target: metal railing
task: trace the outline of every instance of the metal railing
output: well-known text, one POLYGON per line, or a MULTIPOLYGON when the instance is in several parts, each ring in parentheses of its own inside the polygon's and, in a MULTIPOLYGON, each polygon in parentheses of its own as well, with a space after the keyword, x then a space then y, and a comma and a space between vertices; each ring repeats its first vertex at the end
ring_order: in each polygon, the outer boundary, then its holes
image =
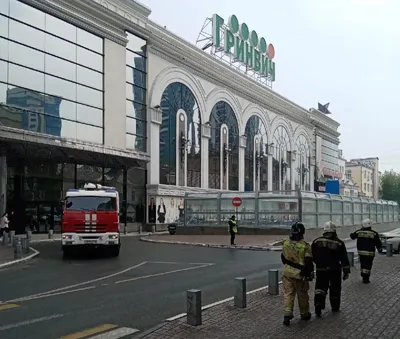
POLYGON ((362 220, 368 218, 374 223, 384 223, 397 221, 399 214, 398 203, 391 201, 377 200, 365 198, 355 198, 344 196, 302 191, 270 192, 230 192, 208 193, 185 193, 185 215, 184 222, 185 226, 227 226, 227 221, 231 216, 235 215, 241 227, 266 228, 287 228, 294 222, 299 220, 303 222, 307 228, 314 228, 322 225, 327 221, 331 220, 338 226, 345 226, 360 225, 362 220), (242 201, 241 207, 235 208, 232 204, 233 197, 239 197, 242 201))

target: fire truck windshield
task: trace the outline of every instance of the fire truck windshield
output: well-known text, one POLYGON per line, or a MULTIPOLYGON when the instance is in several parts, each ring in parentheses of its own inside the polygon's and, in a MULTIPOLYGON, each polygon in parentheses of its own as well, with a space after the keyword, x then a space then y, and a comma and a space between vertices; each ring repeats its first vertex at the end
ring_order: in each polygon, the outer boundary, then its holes
POLYGON ((112 197, 104 196, 106 197, 96 196, 71 196, 66 198, 65 205, 66 210, 71 211, 116 211, 117 207, 116 197, 112 197))

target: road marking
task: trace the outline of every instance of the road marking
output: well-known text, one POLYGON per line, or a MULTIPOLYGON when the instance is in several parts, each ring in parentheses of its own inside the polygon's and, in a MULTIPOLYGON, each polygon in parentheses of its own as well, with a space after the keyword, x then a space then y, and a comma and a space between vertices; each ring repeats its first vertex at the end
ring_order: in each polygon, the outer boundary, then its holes
POLYGON ((115 282, 115 284, 117 284, 135 281, 138 280, 150 278, 155 277, 162 276, 175 273, 192 270, 211 266, 216 264, 206 264, 204 265, 186 268, 175 270, 165 272, 154 274, 137 277, 123 280, 115 282))
POLYGON ((178 264, 195 265, 211 265, 215 263, 195 263, 179 262, 173 262, 157 261, 148 261, 148 263, 161 264, 178 264))
POLYGON ((7 301, 9 302, 17 302, 24 299, 43 295, 52 294, 58 292, 67 290, 85 285, 108 279, 125 273, 134 269, 142 266, 146 264, 147 263, 146 261, 128 268, 118 272, 105 276, 101 277, 91 280, 76 284, 44 292, 32 295, 14 299, 12 300, 7 301))
POLYGON ((54 315, 28 320, 21 322, 16 323, 2 326, 0 326, 0 331, 3 331, 15 328, 17 328, 33 324, 40 322, 46 321, 54 319, 63 317, 65 315, 61 314, 54 314, 54 315))
POLYGON ((0 305, 0 311, 2 311, 6 310, 20 307, 19 305, 15 304, 3 304, 5 305, 0 305))
POLYGON ((61 339, 79 339, 83 338, 113 329, 117 328, 118 326, 117 325, 109 324, 104 324, 90 329, 88 329, 65 336, 62 336, 61 339))
POLYGON ((84 291, 96 288, 96 286, 90 286, 88 287, 82 288, 59 292, 46 294, 42 295, 38 295, 30 297, 23 298, 19 299, 20 302, 33 300, 50 297, 67 294, 72 293, 81 292, 79 291, 84 291))
POLYGON ((133 334, 139 332, 139 330, 125 327, 123 327, 115 330, 97 335, 98 336, 91 337, 88 339, 116 339, 125 337, 125 336, 133 334))

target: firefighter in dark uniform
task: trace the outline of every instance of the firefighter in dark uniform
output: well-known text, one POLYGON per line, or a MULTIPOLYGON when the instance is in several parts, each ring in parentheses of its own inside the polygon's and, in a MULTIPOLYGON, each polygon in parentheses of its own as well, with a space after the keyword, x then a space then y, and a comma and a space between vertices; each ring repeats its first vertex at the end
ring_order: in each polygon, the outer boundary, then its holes
POLYGON ((297 297, 300 310, 301 319, 305 320, 309 320, 311 316, 309 305, 309 297, 308 293, 309 289, 309 281, 312 281, 314 276, 314 267, 312 257, 311 245, 304 240, 305 226, 301 223, 298 222, 292 225, 290 238, 284 242, 281 257, 284 268, 282 281, 284 293, 284 317, 283 324, 287 326, 290 325, 290 320, 293 319, 293 311, 295 298, 297 294, 297 297))
POLYGON ((316 268, 316 278, 314 303, 316 316, 320 317, 322 312, 325 308, 326 296, 329 288, 329 296, 331 308, 333 312, 338 312, 340 308, 342 280, 347 280, 350 273, 350 266, 345 245, 343 241, 338 238, 335 224, 330 221, 324 224, 324 232, 322 236, 314 240, 311 246, 313 258, 316 268))
POLYGON ((230 239, 230 243, 231 245, 235 245, 235 239, 237 231, 237 225, 235 215, 231 215, 233 216, 230 218, 228 223, 229 227, 230 239))
POLYGON ((357 239, 357 247, 358 253, 361 269, 361 276, 363 280, 363 283, 367 284, 370 283, 370 276, 376 249, 380 252, 382 252, 382 245, 381 241, 377 232, 371 229, 371 221, 368 219, 362 221, 362 228, 350 234, 350 238, 354 240, 357 239))

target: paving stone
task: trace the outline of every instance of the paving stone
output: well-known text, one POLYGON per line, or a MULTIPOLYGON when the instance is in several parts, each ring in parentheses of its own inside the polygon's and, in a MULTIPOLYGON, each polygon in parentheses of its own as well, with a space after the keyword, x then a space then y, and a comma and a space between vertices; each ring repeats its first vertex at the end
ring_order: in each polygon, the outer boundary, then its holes
MULTIPOLYGON (((203 312, 203 325, 195 327, 185 324, 186 317, 171 322, 167 322, 142 338, 149 339, 171 338, 178 339, 208 339, 213 338, 224 339, 265 338, 278 339, 331 339, 366 339, 370 338, 389 339, 400 339, 400 257, 396 256, 388 258, 379 254, 375 260, 371 280, 371 284, 365 285, 361 283, 360 270, 357 263, 353 269, 349 280, 343 282, 342 301, 341 311, 337 313, 331 313, 328 299, 326 308, 321 319, 313 317, 309 322, 301 321, 296 304, 295 309, 295 316, 289 328, 282 325, 283 315, 283 305, 282 294, 278 296, 269 295, 264 291, 248 295, 248 307, 244 309, 237 309, 233 307, 233 301, 216 306, 203 312)), ((313 283, 311 283, 310 300, 310 305, 313 306, 313 283)))

